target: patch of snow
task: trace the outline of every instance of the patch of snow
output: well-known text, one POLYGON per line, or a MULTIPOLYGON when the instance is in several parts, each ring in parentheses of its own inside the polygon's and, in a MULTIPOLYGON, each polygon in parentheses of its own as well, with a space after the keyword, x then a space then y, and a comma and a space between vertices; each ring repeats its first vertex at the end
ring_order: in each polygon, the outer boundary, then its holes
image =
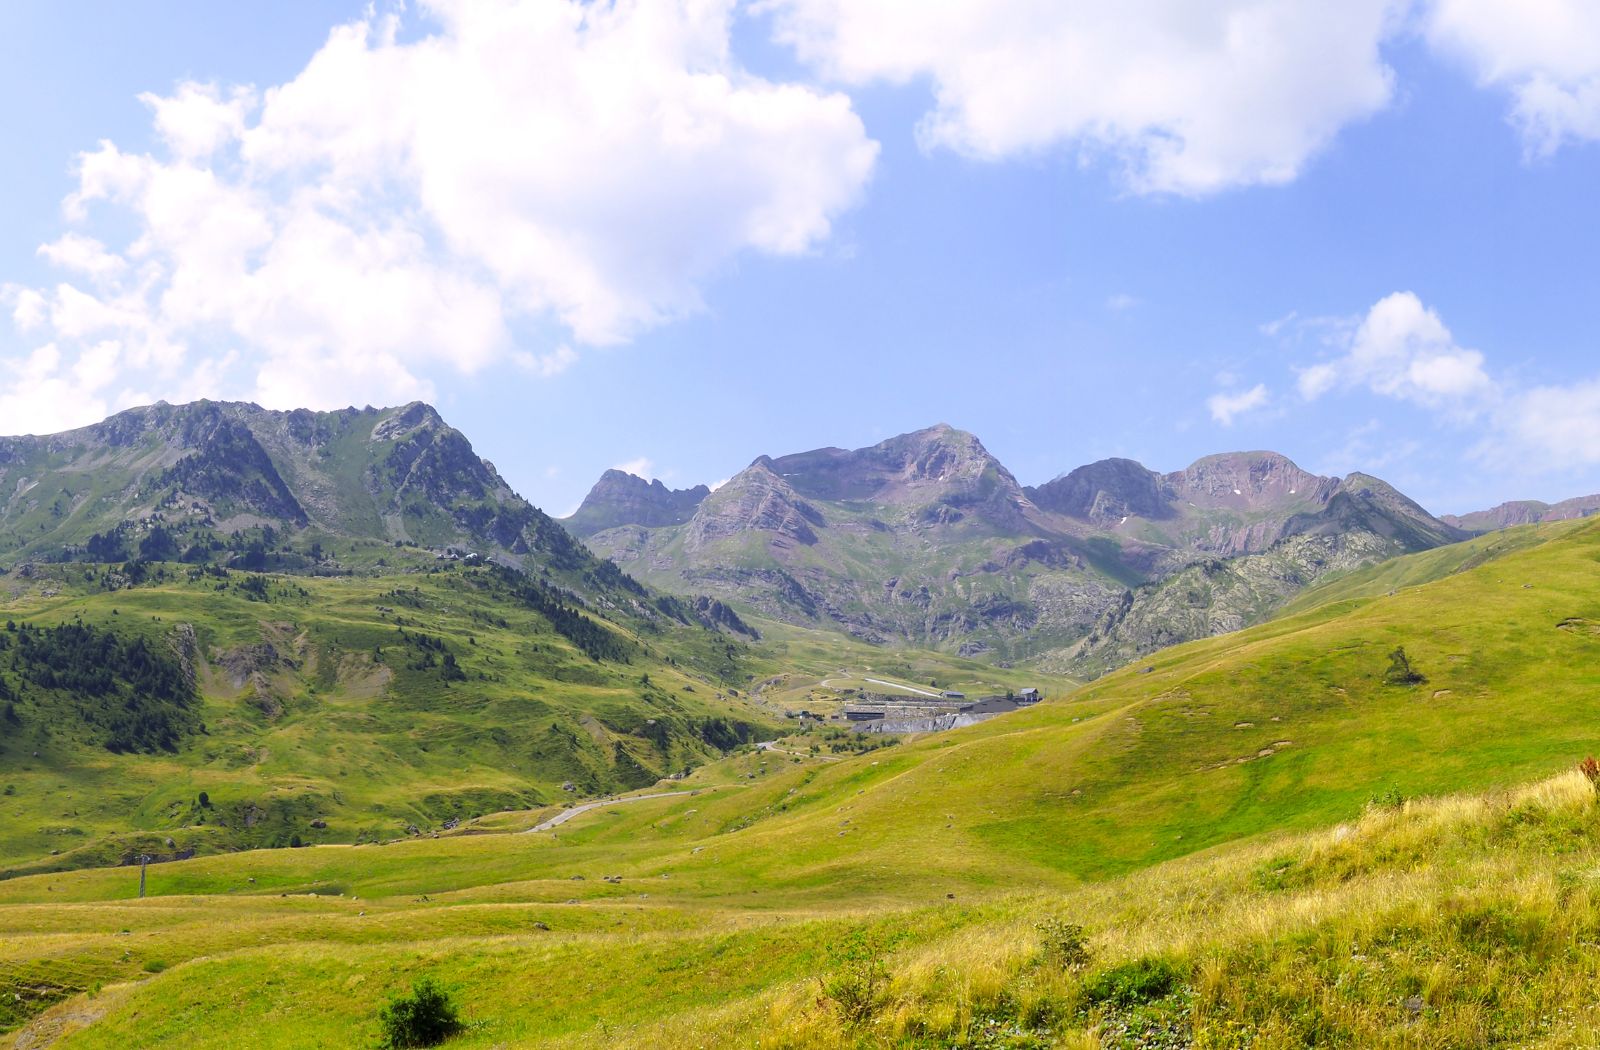
POLYGON ((1118 524, 1121 525, 1125 524, 1128 520, 1128 516, 1123 516, 1118 524))
POLYGON ((1235 495, 1242 495, 1242 491, 1236 488, 1236 489, 1232 490, 1235 495))

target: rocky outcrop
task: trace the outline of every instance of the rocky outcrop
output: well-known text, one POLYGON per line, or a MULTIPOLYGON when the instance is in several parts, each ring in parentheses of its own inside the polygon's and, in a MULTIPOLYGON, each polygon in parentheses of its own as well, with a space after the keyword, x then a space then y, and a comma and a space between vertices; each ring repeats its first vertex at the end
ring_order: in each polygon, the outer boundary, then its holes
POLYGON ((766 535, 769 542, 793 542, 809 546, 818 542, 815 529, 828 527, 823 515, 770 467, 767 460, 759 460, 701 503, 685 529, 685 549, 691 553, 705 549, 716 540, 750 534, 766 535))
POLYGON ((1175 517, 1174 492, 1163 476, 1131 460, 1113 458, 1080 467, 1040 487, 1026 490, 1032 501, 1042 509, 1101 525, 1113 525, 1131 516, 1157 520, 1175 517))
POLYGON ((1328 573, 1358 568, 1405 552, 1392 541, 1365 529, 1350 532, 1291 536, 1262 553, 1233 558, 1210 558, 1194 563, 1160 580, 1123 592, 1079 644, 1046 656, 1044 666, 1062 673, 1092 677, 1169 646, 1238 630, 1262 620, 1328 573))
POLYGON ((578 537, 586 537, 607 529, 631 525, 652 528, 686 523, 711 492, 705 484, 682 490, 670 490, 658 480, 649 481, 617 469, 606 471, 590 491, 577 511, 562 523, 578 537))

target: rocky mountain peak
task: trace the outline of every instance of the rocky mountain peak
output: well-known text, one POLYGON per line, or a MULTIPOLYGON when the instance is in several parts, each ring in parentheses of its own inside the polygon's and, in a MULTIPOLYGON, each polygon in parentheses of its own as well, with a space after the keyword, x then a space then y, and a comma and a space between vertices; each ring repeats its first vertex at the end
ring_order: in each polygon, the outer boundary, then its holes
POLYGON ((632 525, 651 528, 686 523, 711 491, 704 484, 681 490, 670 490, 658 479, 648 481, 630 473, 615 468, 605 471, 574 514, 563 522, 581 538, 609 528, 632 525))
POLYGON ((1298 503, 1315 504, 1326 502, 1339 480, 1309 473, 1281 454, 1268 451, 1251 451, 1219 454, 1202 458, 1185 469, 1166 476, 1177 497, 1200 508, 1224 508, 1253 511, 1284 507, 1298 503))
POLYGON ((1013 516, 1024 493, 1010 472, 989 453, 975 436, 945 424, 940 425, 891 438, 875 445, 851 451, 828 448, 760 461, 802 496, 814 500, 856 501, 911 508, 950 507, 957 515, 986 506, 995 514, 1013 516))
POLYGON ((700 502, 687 526, 685 544, 693 552, 717 540, 753 530, 770 534, 779 545, 797 543, 809 546, 818 542, 814 528, 827 526, 822 514, 802 497, 771 464, 772 460, 762 457, 700 502))
POLYGON ((1080 467, 1028 492, 1035 505, 1045 510, 1100 524, 1107 524, 1132 515, 1154 520, 1172 517, 1174 513, 1170 505, 1173 495, 1164 478, 1135 461, 1123 458, 1110 458, 1080 467))
POLYGON ((352 408, 332 412, 272 411, 250 403, 201 401, 183 405, 159 404, 127 410, 88 428, 40 437, 0 439, 0 524, 0 551, 70 552, 94 538, 157 520, 168 532, 200 545, 252 529, 317 530, 326 536, 410 541, 424 545, 469 547, 516 563, 531 555, 570 568, 588 557, 571 536, 510 490, 498 473, 431 406, 418 402, 392 409, 352 408), (86 491, 76 477, 92 470, 104 483, 86 491))

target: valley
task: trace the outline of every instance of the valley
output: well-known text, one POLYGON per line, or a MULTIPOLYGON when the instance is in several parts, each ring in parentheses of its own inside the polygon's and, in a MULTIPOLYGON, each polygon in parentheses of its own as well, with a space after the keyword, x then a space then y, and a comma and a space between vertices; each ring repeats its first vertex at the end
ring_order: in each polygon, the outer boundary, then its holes
POLYGON ((434 974, 455 988, 472 1023, 458 1045, 820 1046, 871 1043, 969 1045, 982 1031, 1008 1031, 1015 1045, 1088 1045, 1126 1030, 1221 1033, 1271 1021, 1287 1046, 1316 1029, 1368 1045, 1403 1045, 1421 1031, 1438 1039, 1559 1045, 1590 1023, 1592 1005, 1574 994, 1592 963, 1560 951, 1561 937, 1588 937, 1597 802, 1572 763, 1596 747, 1593 638, 1568 626, 1596 608, 1600 531, 1581 521, 1474 540, 1454 558, 1432 551, 1357 574, 1303 611, 1233 636, 1190 643, 1025 712, 852 757, 749 751, 700 767, 662 797, 598 809, 529 836, 558 806, 488 815, 434 838, 238 853, 154 866, 144 901, 128 868, 56 872, 0 881, 0 926, 18 950, 4 977, 14 989, 56 989, 23 1032, 60 1032, 60 1047, 118 1045, 134 1035, 222 1046, 237 1023, 256 1025, 262 1046, 313 1046, 328 1026, 370 1042, 378 1003, 417 974, 434 974), (873 943, 886 971, 881 1004, 859 1023, 845 1021, 816 981, 850 965, 839 944, 873 943), (1083 926, 1088 964, 1051 963, 1053 921, 1083 926), (1495 951, 1517 937, 1526 979, 1487 1008, 1482 991, 1511 965, 1495 951), (1388 653, 1400 644, 1426 683, 1386 684, 1388 653), (1125 994, 1104 989, 1148 970, 1158 975, 1125 994), (1536 924, 1559 894, 1566 903, 1556 924, 1536 924))
POLYGON ((1592 963, 1559 947, 1591 936, 1597 793, 1573 766, 1600 747, 1600 526, 1579 516, 1466 536, 1372 478, 1318 479, 1267 453, 1212 458, 1179 475, 1090 467, 1036 490, 1016 486, 971 437, 940 428, 872 449, 757 462, 752 480, 679 500, 653 520, 589 534, 596 552, 630 534, 645 544, 620 564, 596 555, 502 485, 466 442, 425 406, 296 420, 241 405, 150 409, 77 434, 10 445, 8 489, 61 494, 58 516, 35 496, 14 497, 0 521, 0 908, 0 1046, 236 1045, 243 1027, 259 1047, 376 1045, 380 1007, 422 976, 441 981, 465 1012, 456 1046, 1292 1046, 1325 1032, 1341 1045, 1567 1045, 1594 1009, 1575 992, 1592 963), (929 609, 991 591, 1017 603, 1100 588, 1112 604, 1069 631, 927 634, 888 605, 833 597, 877 571, 926 589, 929 609), (781 593, 724 586, 741 550, 807 584, 781 593), (917 714, 960 715, 1003 700, 1004 713, 883 733, 917 714), (1487 998, 1517 937, 1519 993, 1487 998), (360 499, 310 496, 337 473, 362 480, 360 499), (1172 509, 1210 485, 1216 505, 1172 509), (74 481, 94 461, 106 482, 74 481))

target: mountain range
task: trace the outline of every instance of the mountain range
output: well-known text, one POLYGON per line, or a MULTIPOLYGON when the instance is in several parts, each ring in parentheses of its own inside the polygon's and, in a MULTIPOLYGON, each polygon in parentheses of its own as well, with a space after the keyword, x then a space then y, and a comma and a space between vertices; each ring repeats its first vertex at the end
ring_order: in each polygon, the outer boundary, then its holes
POLYGON ((598 552, 641 579, 668 590, 691 589, 776 620, 837 628, 868 642, 932 646, 1006 662, 1039 658, 1048 669, 1092 674, 1171 643, 1245 627, 1324 575, 1464 539, 1468 531, 1435 517, 1391 486, 1372 476, 1323 477, 1307 472, 1282 455, 1261 451, 1207 456, 1182 470, 1163 474, 1126 459, 1109 459, 1073 469, 1038 487, 1024 486, 970 434, 943 424, 856 450, 829 448, 774 458, 762 455, 720 488, 676 490, 614 470, 606 472, 566 525, 598 552))
POLYGON ((1441 520, 1453 526, 1475 534, 1479 534, 1519 525, 1564 521, 1588 517, 1600 511, 1600 493, 1566 500, 1553 504, 1532 500, 1510 501, 1484 511, 1474 512, 1459 516, 1445 515, 1441 520))

